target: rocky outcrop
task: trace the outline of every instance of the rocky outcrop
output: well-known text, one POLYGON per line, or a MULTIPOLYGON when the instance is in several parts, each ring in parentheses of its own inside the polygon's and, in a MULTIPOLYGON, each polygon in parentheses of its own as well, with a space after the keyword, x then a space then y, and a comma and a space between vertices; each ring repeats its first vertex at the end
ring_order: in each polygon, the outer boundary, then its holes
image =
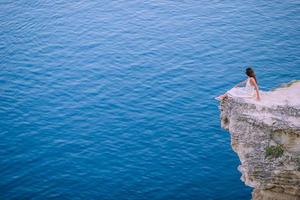
POLYGON ((232 149, 239 155, 241 164, 238 168, 242 174, 241 180, 247 185, 254 188, 252 195, 253 199, 270 200, 296 200, 300 199, 300 81, 295 81, 273 91, 261 93, 261 101, 257 101, 253 99, 228 98, 221 102, 220 111, 221 109, 221 126, 230 132, 232 149))

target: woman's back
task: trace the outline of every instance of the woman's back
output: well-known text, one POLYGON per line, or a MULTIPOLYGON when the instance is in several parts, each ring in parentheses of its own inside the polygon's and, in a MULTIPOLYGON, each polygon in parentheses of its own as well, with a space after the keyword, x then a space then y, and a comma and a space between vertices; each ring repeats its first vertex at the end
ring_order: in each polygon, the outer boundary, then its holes
POLYGON ((246 86, 245 86, 247 90, 247 91, 254 90, 255 90, 255 87, 251 84, 250 80, 252 79, 250 78, 248 78, 246 82, 246 86))

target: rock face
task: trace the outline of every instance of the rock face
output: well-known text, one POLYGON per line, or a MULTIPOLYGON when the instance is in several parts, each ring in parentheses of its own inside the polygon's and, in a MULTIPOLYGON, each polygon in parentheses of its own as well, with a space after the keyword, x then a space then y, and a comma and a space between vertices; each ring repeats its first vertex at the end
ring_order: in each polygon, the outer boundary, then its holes
POLYGON ((300 81, 295 81, 273 91, 267 92, 261 92, 261 101, 257 101, 253 99, 228 98, 221 102, 221 126, 230 132, 232 149, 238 154, 241 164, 238 168, 242 174, 241 180, 247 185, 254 188, 252 194, 253 200, 296 200, 300 199, 300 81))

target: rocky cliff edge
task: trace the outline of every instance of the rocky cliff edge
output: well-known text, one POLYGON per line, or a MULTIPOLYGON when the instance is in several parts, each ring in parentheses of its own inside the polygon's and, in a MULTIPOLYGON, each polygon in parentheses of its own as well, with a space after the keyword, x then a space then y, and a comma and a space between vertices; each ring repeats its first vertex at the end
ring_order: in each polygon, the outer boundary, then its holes
POLYGON ((247 185, 254 188, 252 195, 253 199, 258 200, 296 200, 300 199, 300 81, 294 81, 272 91, 261 93, 261 101, 257 101, 253 99, 229 98, 221 102, 220 111, 221 109, 221 126, 230 132, 232 149, 238 154, 241 164, 238 168, 242 175, 241 179, 247 185))

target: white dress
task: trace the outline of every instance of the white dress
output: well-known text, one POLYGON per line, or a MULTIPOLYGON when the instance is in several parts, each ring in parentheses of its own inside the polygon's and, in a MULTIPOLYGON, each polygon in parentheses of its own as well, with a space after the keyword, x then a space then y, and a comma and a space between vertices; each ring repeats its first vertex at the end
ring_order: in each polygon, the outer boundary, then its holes
POLYGON ((235 87, 226 92, 229 96, 234 97, 252 98, 256 96, 254 85, 253 87, 250 83, 250 78, 248 78, 246 82, 246 86, 244 87, 235 87))

